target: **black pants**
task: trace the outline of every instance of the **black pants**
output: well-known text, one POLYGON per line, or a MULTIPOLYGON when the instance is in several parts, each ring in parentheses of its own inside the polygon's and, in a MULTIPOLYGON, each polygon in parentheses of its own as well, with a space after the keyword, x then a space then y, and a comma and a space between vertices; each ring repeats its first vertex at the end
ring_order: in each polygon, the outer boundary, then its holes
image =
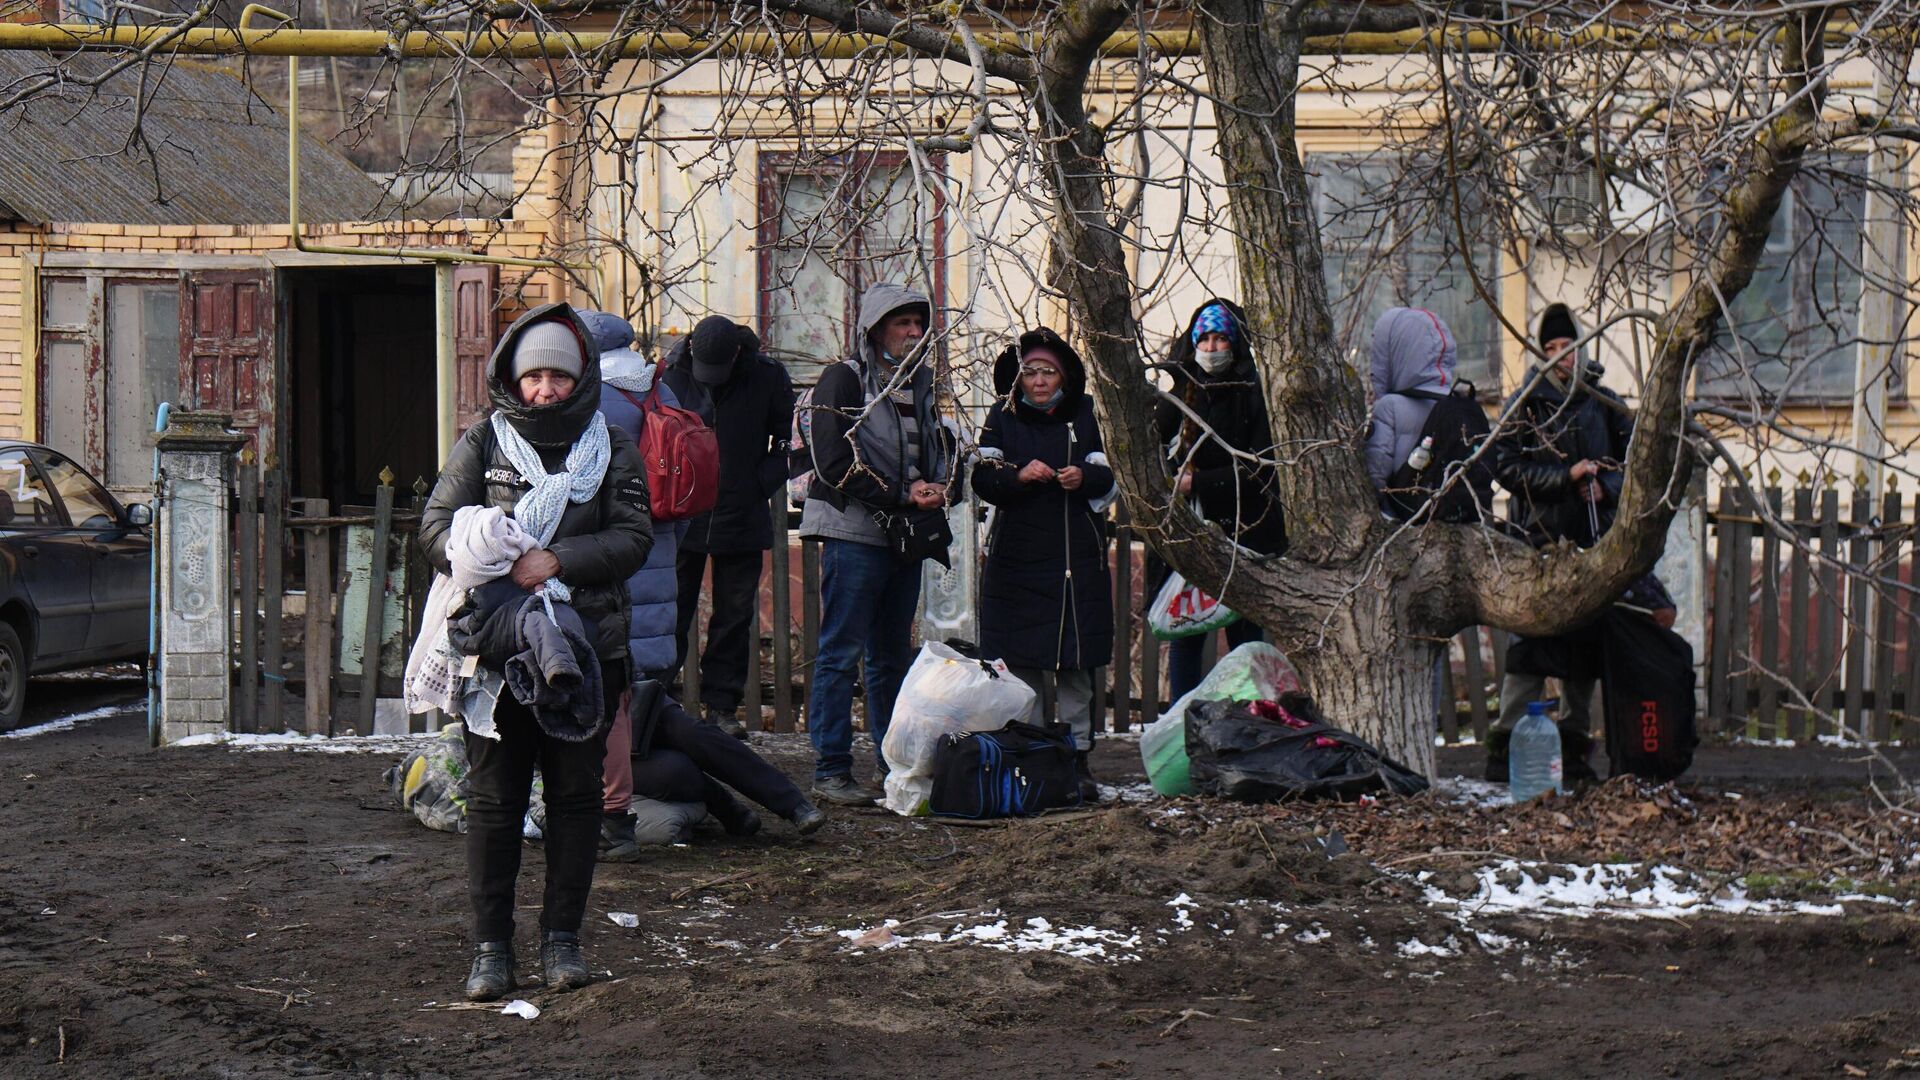
MULTIPOLYGON (((498 740, 467 733, 465 742, 468 759, 467 802, 469 894, 474 913, 474 941, 512 941, 517 878, 522 854, 522 824, 529 803, 533 768, 540 766, 546 812, 546 883, 540 925, 547 930, 577 932, 583 921, 598 853, 606 729, 584 742, 567 742, 547 736, 524 705, 503 693, 494 712, 498 740)), ((625 663, 603 664, 603 685, 611 689, 624 685, 625 663)), ((619 696, 609 693, 605 713, 610 719, 619 696)))
POLYGON ((670 795, 685 795, 685 785, 673 784, 674 792, 647 791, 648 771, 637 756, 635 766, 635 794, 672 801, 703 801, 720 817, 733 798, 720 784, 726 785, 783 818, 791 815, 805 798, 799 788, 785 775, 741 741, 712 726, 696 722, 675 700, 663 699, 651 737, 650 750, 676 751, 692 761, 705 778, 700 799, 674 798, 670 795))
POLYGON ((689 634, 698 610, 701 583, 708 559, 713 563, 712 610, 699 667, 701 704, 718 711, 731 712, 740 708, 748 666, 749 649, 757 647, 751 633, 764 555, 761 551, 742 554, 712 554, 690 551, 683 545, 677 556, 678 599, 676 653, 677 671, 688 661, 689 634))

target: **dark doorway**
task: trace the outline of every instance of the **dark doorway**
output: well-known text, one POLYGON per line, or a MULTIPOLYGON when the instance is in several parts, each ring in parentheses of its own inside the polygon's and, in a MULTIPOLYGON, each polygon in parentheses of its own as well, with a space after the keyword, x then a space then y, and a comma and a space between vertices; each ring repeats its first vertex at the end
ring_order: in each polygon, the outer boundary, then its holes
POLYGON ((286 292, 289 404, 289 496, 327 498, 334 507, 372 504, 380 470, 391 467, 396 479, 397 499, 405 506, 416 478, 432 483, 438 469, 435 405, 435 333, 433 276, 430 267, 399 266, 285 270, 282 277, 286 292))

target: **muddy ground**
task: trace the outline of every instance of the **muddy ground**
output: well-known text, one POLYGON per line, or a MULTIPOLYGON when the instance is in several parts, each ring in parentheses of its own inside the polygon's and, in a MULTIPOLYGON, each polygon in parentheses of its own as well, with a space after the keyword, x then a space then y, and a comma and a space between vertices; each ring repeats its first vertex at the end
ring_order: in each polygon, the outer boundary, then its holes
MULTIPOLYGON (((1699 850, 1813 889, 1838 876, 1861 888, 1870 859, 1847 849, 1911 840, 1876 825, 1839 754, 1826 781, 1810 786, 1761 750, 1710 754, 1679 798, 1615 791, 1588 804, 1532 813, 1438 801, 1425 807, 1287 811, 1154 801, 996 827, 961 827, 844 811, 806 841, 778 822, 750 841, 720 837, 599 872, 585 933, 600 983, 568 996, 522 991, 544 1011, 534 1020, 441 1007, 457 999, 468 950, 461 841, 388 806, 380 773, 394 756, 144 748, 143 716, 131 713, 0 748, 0 1076, 809 1077, 1159 1076, 1742 1077, 1889 1075, 1920 1065, 1920 921, 1911 902, 1920 860, 1878 884, 1896 903, 1840 903, 1843 914, 1639 919, 1476 917, 1470 926, 1423 899, 1417 870, 1455 874, 1498 853, 1605 859, 1630 857, 1638 835, 1669 856, 1688 831, 1747 835, 1749 849, 1699 850), (1058 941, 1070 929, 1070 951, 998 952, 985 943, 1058 941), (1325 839, 1353 837, 1354 852, 1329 858, 1325 839), (609 912, 636 914, 638 928, 616 926, 609 912), (1775 850, 1809 827, 1804 850, 1775 850), (1795 877, 1780 866, 1829 860, 1795 877)), ((1097 752, 1103 780, 1138 784, 1135 745, 1114 739, 1097 752)), ((808 762, 799 739, 760 737, 759 745, 796 776, 808 762)), ((541 855, 529 847, 521 903, 537 905, 541 855)), ((525 908, 520 951, 530 957, 535 911, 525 908)))

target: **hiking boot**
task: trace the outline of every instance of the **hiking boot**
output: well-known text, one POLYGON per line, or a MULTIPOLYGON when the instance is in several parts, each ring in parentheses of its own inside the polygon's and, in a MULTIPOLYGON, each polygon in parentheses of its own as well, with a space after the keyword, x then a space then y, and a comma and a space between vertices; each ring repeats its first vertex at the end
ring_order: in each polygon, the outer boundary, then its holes
POLYGON ((598 861, 604 863, 628 863, 640 861, 644 848, 636 839, 634 819, 630 813, 623 812, 603 814, 600 835, 598 861))
POLYGON ((880 796, 871 789, 858 784, 849 776, 839 776, 815 781, 811 790, 811 795, 837 805, 855 807, 872 805, 880 796))
POLYGON ((1089 760, 1090 751, 1078 751, 1075 755, 1078 790, 1083 803, 1089 805, 1097 805, 1101 800, 1099 786, 1091 774, 1089 760))
POLYGON ((737 739, 747 741, 749 737, 748 728, 738 719, 737 710, 723 710, 707 705, 704 709, 704 722, 737 739))
POLYGON ((1504 784, 1508 783, 1510 778, 1510 769, 1508 753, 1511 736, 1511 730, 1502 729, 1489 732, 1486 743, 1487 759, 1485 779, 1490 782, 1504 784))
POLYGON ((826 815, 812 801, 804 799, 787 817, 801 835, 810 835, 820 829, 826 822, 826 815))
POLYGON ((578 932, 543 930, 540 954, 545 984, 548 989, 562 991, 580 988, 590 983, 590 974, 584 960, 578 932))
POLYGON ((476 947, 470 972, 465 984, 465 996, 470 1002, 495 1002, 515 988, 513 944, 510 940, 479 943, 476 947))
POLYGON ((750 837, 758 834, 762 828, 762 823, 757 813, 740 801, 729 796, 723 805, 709 804, 709 811, 730 837, 750 837))

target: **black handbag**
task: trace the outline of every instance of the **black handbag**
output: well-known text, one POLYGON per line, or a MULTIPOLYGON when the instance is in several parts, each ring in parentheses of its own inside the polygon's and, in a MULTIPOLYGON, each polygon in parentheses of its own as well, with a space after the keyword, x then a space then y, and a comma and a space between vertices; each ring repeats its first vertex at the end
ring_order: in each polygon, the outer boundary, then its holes
POLYGON ((1075 742, 1068 728, 1063 724, 1039 725, 1014 720, 997 731, 952 732, 937 741, 932 768, 933 780, 928 809, 932 815, 979 819, 1031 816, 1050 810, 1082 806, 1075 742))
POLYGON ((872 519, 882 530, 889 550, 898 561, 911 564, 930 558, 949 568, 948 548, 954 538, 944 510, 912 508, 904 510, 875 510, 871 512, 872 519))

